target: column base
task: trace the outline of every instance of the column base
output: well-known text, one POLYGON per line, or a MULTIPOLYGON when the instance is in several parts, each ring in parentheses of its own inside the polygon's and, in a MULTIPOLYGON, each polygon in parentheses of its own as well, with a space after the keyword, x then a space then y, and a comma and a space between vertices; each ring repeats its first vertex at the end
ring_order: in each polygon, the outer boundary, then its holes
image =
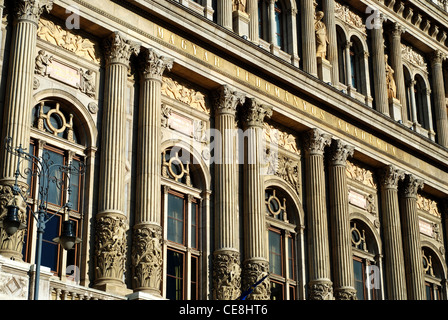
MULTIPOLYGON (((269 273, 269 265, 268 261, 260 259, 248 259, 243 263, 242 289, 243 293, 269 273)), ((267 278, 255 288, 252 293, 248 295, 247 300, 270 300, 270 296, 271 294, 269 278, 267 278)))
POLYGON ((320 280, 316 280, 310 281, 309 286, 309 299, 312 300, 334 300, 333 293, 333 286, 332 282, 328 279, 318 279, 320 280))

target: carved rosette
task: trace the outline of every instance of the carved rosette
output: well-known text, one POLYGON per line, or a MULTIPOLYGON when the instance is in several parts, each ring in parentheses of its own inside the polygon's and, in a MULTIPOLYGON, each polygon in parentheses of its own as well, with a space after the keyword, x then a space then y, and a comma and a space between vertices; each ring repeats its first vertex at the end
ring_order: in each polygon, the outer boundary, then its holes
MULTIPOLYGON (((250 260, 245 262, 243 270, 242 283, 242 290, 243 292, 247 290, 256 283, 269 273, 269 262, 262 260, 250 260)), ((259 284, 247 298, 249 300, 270 300, 271 291, 269 278, 266 278, 263 282, 259 284)))
POLYGON ((244 94, 234 91, 227 85, 222 85, 217 91, 215 95, 215 106, 217 114, 229 114, 235 117, 237 106, 244 103, 246 98, 244 94))
POLYGON ((214 253, 213 275, 213 300, 236 300, 241 294, 241 277, 240 254, 237 252, 226 250, 221 250, 214 253))
POLYGON ((135 42, 126 39, 118 32, 114 32, 112 35, 105 39, 104 43, 105 55, 107 64, 119 63, 125 65, 129 68, 129 62, 131 55, 138 55, 140 51, 140 45, 135 42))
POLYGON ((304 138, 304 145, 305 151, 309 153, 311 155, 323 155, 325 147, 330 145, 331 143, 331 135, 324 133, 323 133, 318 129, 313 129, 306 132, 304 138))
MULTIPOLYGON (((27 229, 19 230, 12 236, 8 236, 6 232, 0 227, 0 252, 2 256, 9 258, 13 260, 22 260, 22 250, 25 238, 24 237, 27 229)), ((5 183, 0 185, 0 221, 4 219, 7 214, 7 206, 11 204, 16 201, 15 205, 19 206, 19 213, 18 217, 21 222, 25 224, 27 220, 27 216, 26 203, 21 196, 16 197, 14 201, 14 196, 12 190, 12 185, 5 183)), ((27 188, 22 186, 22 191, 25 194, 27 188)))
POLYGON ((332 300, 333 298, 333 287, 331 281, 321 280, 316 280, 318 281, 310 282, 309 287, 309 299, 312 300, 332 300))
POLYGON ((134 288, 140 290, 150 291, 159 295, 160 295, 160 287, 162 275, 162 266, 163 262, 162 255, 162 230, 161 226, 153 224, 143 224, 134 227, 133 240, 133 245, 131 257, 132 263, 132 269, 134 288))
POLYGON ((141 65, 144 75, 146 79, 158 80, 158 81, 162 82, 162 76, 165 70, 166 69, 171 70, 173 66, 174 59, 162 56, 157 53, 151 48, 147 49, 144 49, 141 56, 141 65))
POLYGON ((272 107, 262 104, 257 100, 253 98, 249 98, 243 110, 242 117, 243 122, 245 126, 250 128, 253 127, 258 127, 263 128, 264 120, 266 117, 269 118, 273 115, 272 107))
POLYGON ((392 165, 388 165, 381 171, 379 176, 380 180, 380 183, 386 188, 397 189, 398 187, 398 182, 404 178, 404 172, 398 169, 397 169, 392 165))
POLYGON ((96 280, 109 279, 115 279, 121 283, 126 269, 126 236, 127 224, 125 216, 118 214, 116 215, 99 216, 96 222, 96 243, 95 260, 96 280))
POLYGON ((15 5, 14 12, 18 20, 25 20, 33 22, 37 24, 41 15, 45 11, 50 12, 53 7, 53 0, 16 0, 15 5))
POLYGON ((404 177, 403 186, 404 187, 402 191, 403 196, 409 198, 413 198, 417 199, 418 190, 423 188, 424 184, 423 180, 419 179, 418 179, 414 176, 410 174, 406 174, 404 177))
POLYGON ((344 166, 344 168, 347 164, 347 160, 348 158, 353 156, 354 152, 354 147, 349 145, 344 144, 341 140, 337 139, 339 140, 334 140, 330 147, 330 161, 331 165, 336 166, 344 166))

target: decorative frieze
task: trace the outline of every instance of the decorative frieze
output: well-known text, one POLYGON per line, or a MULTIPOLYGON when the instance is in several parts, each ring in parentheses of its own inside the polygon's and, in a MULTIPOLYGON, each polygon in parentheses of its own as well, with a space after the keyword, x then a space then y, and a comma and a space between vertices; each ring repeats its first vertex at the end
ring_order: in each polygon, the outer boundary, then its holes
POLYGON ((52 21, 44 18, 39 19, 39 25, 37 33, 38 38, 73 53, 78 56, 91 62, 98 64, 100 63, 100 59, 98 47, 98 43, 80 35, 75 34, 67 30, 64 30, 61 26, 56 24, 52 21))
POLYGON ((340 4, 341 3, 335 2, 335 17, 346 23, 350 26, 357 29, 365 34, 366 34, 366 28, 363 22, 363 19, 357 14, 352 11, 349 6, 340 4))
POLYGON ((417 194, 417 207, 418 209, 426 212, 438 218, 441 218, 441 213, 439 209, 438 203, 434 200, 428 198, 420 194, 417 194))
POLYGON ((162 77, 162 82, 161 93, 166 96, 188 105, 192 108, 208 114, 210 114, 210 110, 206 103, 206 95, 202 92, 192 88, 188 85, 182 84, 175 80, 169 77, 162 77))
POLYGON ((296 137, 292 134, 285 131, 279 129, 265 122, 263 125, 265 135, 266 143, 270 144, 271 143, 286 150, 300 155, 300 150, 298 146, 296 137))
POLYGON ((369 187, 376 189, 377 185, 375 181, 373 172, 372 171, 365 168, 361 167, 350 161, 347 161, 346 170, 347 177, 351 179, 359 182, 369 187))
POLYGON ((427 71, 427 64, 424 57, 419 53, 417 52, 411 47, 401 43, 401 47, 402 59, 409 62, 410 63, 415 67, 416 67, 425 71, 427 71))
POLYGON ((235 300, 241 295, 241 278, 240 255, 238 252, 227 250, 222 250, 215 252, 213 263, 213 300, 235 300))

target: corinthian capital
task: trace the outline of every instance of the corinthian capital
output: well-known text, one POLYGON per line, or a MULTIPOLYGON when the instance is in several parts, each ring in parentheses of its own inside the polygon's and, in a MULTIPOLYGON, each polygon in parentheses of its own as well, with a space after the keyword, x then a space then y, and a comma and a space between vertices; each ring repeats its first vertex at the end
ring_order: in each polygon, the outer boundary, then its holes
POLYGON ((262 129, 265 117, 271 118, 273 112, 272 107, 262 104, 257 100, 253 98, 249 98, 243 110, 242 119, 245 126, 250 127, 261 127, 262 129))
POLYGON ((140 46, 138 43, 125 39, 119 32, 115 32, 107 38, 106 38, 104 42, 105 54, 107 64, 116 63, 120 63, 129 66, 130 58, 132 54, 138 55, 140 51, 140 46))
POLYGON ((430 59, 432 64, 441 64, 446 58, 447 57, 446 54, 439 50, 434 50, 430 55, 430 59))
POLYGON ((380 173, 380 181, 383 186, 383 187, 397 189, 398 183, 400 179, 401 181, 404 177, 404 172, 398 169, 397 169, 392 165, 387 165, 380 173))
POLYGON ((18 20, 28 20, 36 23, 37 24, 40 17, 45 9, 48 13, 52 10, 53 4, 53 0, 15 0, 15 14, 18 20))
POLYGON ((314 154, 323 155, 325 147, 330 145, 331 141, 331 135, 324 133, 323 133, 318 129, 312 129, 305 133, 304 142, 304 147, 306 152, 310 154, 314 154))
POLYGON ((245 100, 245 94, 234 91, 227 85, 222 85, 218 90, 215 96, 215 105, 217 114, 228 114, 235 115, 237 106, 244 104, 245 100))
POLYGON ((344 144, 341 140, 337 139, 339 140, 334 140, 331 145, 330 156, 330 161, 331 165, 338 166, 346 166, 346 162, 348 158, 348 157, 352 157, 354 153, 354 147, 349 145, 344 144))
POLYGON ((160 55, 150 48, 151 49, 143 49, 142 56, 141 65, 143 69, 143 73, 147 79, 156 79, 161 81, 163 73, 166 69, 170 70, 173 66, 174 59, 166 57, 160 55))
POLYGON ((419 189, 423 188, 424 184, 423 180, 417 178, 413 175, 409 174, 406 174, 404 178, 403 184, 403 188, 402 192, 405 197, 414 198, 416 198, 419 189))

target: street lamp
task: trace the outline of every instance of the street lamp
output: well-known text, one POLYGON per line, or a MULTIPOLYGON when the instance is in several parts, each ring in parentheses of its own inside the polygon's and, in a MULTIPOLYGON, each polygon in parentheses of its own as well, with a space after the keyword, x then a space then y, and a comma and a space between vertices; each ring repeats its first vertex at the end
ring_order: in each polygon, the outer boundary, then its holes
POLYGON ((34 296, 34 300, 38 300, 40 273, 42 250, 42 239, 46 224, 55 216, 62 211, 64 212, 64 218, 61 235, 53 240, 58 243, 66 250, 72 249, 75 244, 81 242, 80 238, 76 237, 74 221, 69 220, 69 215, 72 205, 70 201, 71 187, 70 179, 75 175, 79 176, 84 174, 84 165, 80 162, 78 167, 74 166, 71 162, 68 165, 56 164, 51 160, 48 152, 44 151, 42 157, 37 157, 25 151, 21 146, 14 148, 10 146, 11 138, 7 137, 5 147, 6 151, 17 157, 17 165, 15 175, 15 182, 12 188, 13 200, 7 207, 7 213, 0 225, 10 237, 19 230, 26 228, 26 225, 20 221, 19 216, 20 207, 18 206, 18 202, 21 198, 37 222, 36 274, 35 279, 34 296), (39 183, 39 204, 37 213, 35 213, 26 201, 26 196, 29 192, 23 192, 17 183, 20 176, 24 179, 30 176, 37 176, 39 183), (68 194, 67 201, 55 214, 49 215, 47 210, 48 206, 48 199, 50 183, 54 183, 57 188, 62 191, 66 190, 68 194), (28 162, 31 166, 23 166, 28 162))

